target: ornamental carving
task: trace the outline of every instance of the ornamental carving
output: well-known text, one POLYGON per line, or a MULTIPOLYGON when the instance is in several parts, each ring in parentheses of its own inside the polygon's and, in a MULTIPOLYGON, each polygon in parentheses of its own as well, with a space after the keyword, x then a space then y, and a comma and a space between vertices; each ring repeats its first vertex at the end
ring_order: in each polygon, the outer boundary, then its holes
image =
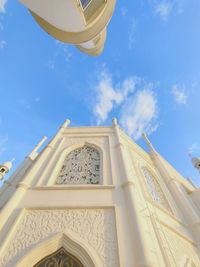
POLYGON ((72 136, 74 137, 68 137, 65 141, 65 143, 69 146, 77 144, 82 143, 94 144, 100 147, 105 148, 108 146, 108 137, 100 136, 102 137, 89 137, 91 138, 86 137, 80 138, 76 137, 72 136))
POLYGON ((183 267, 181 266, 188 267, 195 267, 200 266, 200 260, 198 256, 198 254, 197 247, 192 244, 192 243, 188 241, 183 237, 182 237, 162 224, 162 222, 161 221, 160 226, 162 230, 160 233, 161 243, 162 241, 162 246, 166 248, 165 251, 166 255, 169 260, 170 266, 174 266, 174 267, 178 266, 183 267))
POLYGON ((52 254, 46 257, 38 263, 32 267, 84 267, 80 261, 75 257, 69 253, 63 248, 61 248, 52 254))
POLYGON ((169 211, 171 212, 171 209, 167 200, 164 194, 158 181, 151 173, 148 169, 144 168, 142 168, 144 175, 145 176, 148 189, 149 192, 153 200, 157 203, 165 208, 169 211))
POLYGON ((95 250, 102 262, 102 267, 119 267, 117 242, 114 209, 60 209, 58 210, 27 210, 20 221, 16 230, 12 235, 5 250, 0 259, 0 267, 12 266, 16 263, 16 259, 21 257, 26 254, 29 248, 34 248, 38 244, 49 237, 58 234, 62 234, 68 230, 75 234, 76 239, 79 238, 90 247, 91 247, 95 250))
POLYGON ((98 151, 94 148, 86 145, 82 147, 74 150, 68 154, 64 161, 62 168, 58 177, 56 181, 56 184, 99 184, 100 182, 100 155, 98 151))

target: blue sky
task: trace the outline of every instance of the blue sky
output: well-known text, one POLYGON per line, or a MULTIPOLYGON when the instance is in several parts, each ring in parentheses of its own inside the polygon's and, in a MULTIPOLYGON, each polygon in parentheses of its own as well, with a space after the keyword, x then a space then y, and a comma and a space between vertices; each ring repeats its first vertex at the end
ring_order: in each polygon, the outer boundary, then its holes
POLYGON ((140 145, 145 147, 144 141, 140 138, 142 131, 146 131, 158 151, 183 175, 190 178, 199 186, 200 177, 197 171, 193 169, 188 156, 188 151, 192 151, 193 155, 200 156, 200 125, 199 121, 200 105, 200 1, 194 0, 156 0, 118 1, 114 15, 109 25, 107 40, 103 54, 96 58, 88 56, 78 51, 75 47, 57 42, 43 31, 35 22, 27 10, 18 1, 0 0, 0 90, 1 94, 0 117, 0 163, 16 157, 13 170, 31 150, 38 141, 46 134, 50 139, 65 118, 71 118, 71 126, 94 125, 111 125, 111 117, 117 117, 121 126, 140 145))

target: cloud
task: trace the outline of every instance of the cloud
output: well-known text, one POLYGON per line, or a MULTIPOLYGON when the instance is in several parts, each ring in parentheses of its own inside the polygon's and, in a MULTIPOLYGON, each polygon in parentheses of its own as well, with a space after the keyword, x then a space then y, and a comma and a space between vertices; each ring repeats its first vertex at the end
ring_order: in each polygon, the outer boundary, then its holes
POLYGON ((188 96, 186 95, 184 87, 180 87, 179 85, 175 84, 172 87, 171 92, 174 98, 175 102, 179 103, 177 104, 183 105, 187 103, 187 100, 188 96))
POLYGON ((8 136, 4 136, 0 135, 0 154, 1 156, 3 152, 6 151, 6 144, 8 141, 8 136))
POLYGON ((28 100, 23 98, 19 99, 18 102, 21 107, 26 109, 29 110, 34 107, 34 105, 39 103, 41 100, 42 99, 38 96, 37 96, 33 98, 28 100))
POLYGON ((6 45, 6 41, 2 40, 0 40, 0 49, 3 49, 5 46, 6 45))
POLYGON ((98 125, 104 122, 114 107, 120 104, 126 99, 127 95, 135 90, 135 86, 137 79, 136 77, 130 77, 126 79, 121 83, 116 85, 113 84, 113 80, 111 74, 105 71, 102 71, 100 75, 99 81, 96 87, 97 97, 97 101, 94 107, 93 111, 97 120, 98 125))
POLYGON ((191 155, 198 151, 200 151, 200 147, 199 144, 195 143, 194 143, 189 147, 188 152, 188 154, 192 154, 191 155))
POLYGON ((162 20, 166 22, 169 18, 172 13, 176 15, 180 15, 183 14, 184 10, 185 0, 149 0, 153 9, 153 14, 156 16, 160 17, 161 19, 162 20))
POLYGON ((132 19, 130 25, 129 24, 128 35, 128 48, 131 50, 133 47, 134 41, 135 43, 135 36, 136 34, 137 24, 135 20, 136 19, 132 19))
POLYGON ((121 14, 124 18, 127 14, 127 8, 126 7, 122 7, 121 10, 121 14))
POLYGON ((142 78, 135 76, 131 76, 125 79, 121 82, 117 84, 114 83, 114 80, 111 74, 104 70, 101 72, 98 83, 96 86, 96 90, 97 94, 93 111, 98 125, 106 121, 109 117, 110 113, 114 111, 119 114, 119 119, 120 123, 126 132, 137 141, 141 136, 144 131, 150 134, 156 130, 158 126, 157 120, 158 116, 158 107, 156 94, 154 92, 154 88, 157 84, 149 83, 145 82, 142 78))
POLYGON ((0 13, 5 13, 5 5, 6 7, 7 0, 0 0, 0 13))
POLYGON ((120 122, 129 135, 133 137, 137 141, 141 136, 143 132, 150 134, 156 130, 158 126, 157 120, 158 116, 158 108, 156 96, 153 90, 153 84, 147 84, 144 89, 143 89, 139 91, 134 95, 128 98, 124 104, 123 105, 121 112, 120 122))
POLYGON ((60 42, 62 41, 56 40, 56 45, 58 45, 58 46, 64 53, 64 59, 68 62, 69 62, 72 56, 72 54, 69 50, 69 46, 67 44, 60 42))
POLYGON ((47 64, 47 65, 50 70, 54 70, 55 68, 55 62, 53 60, 49 60, 47 64))
POLYGON ((160 17, 163 21, 167 21, 169 16, 170 16, 171 13, 173 8, 173 3, 170 1, 164 1, 160 2, 156 2, 154 5, 154 13, 155 15, 160 17))

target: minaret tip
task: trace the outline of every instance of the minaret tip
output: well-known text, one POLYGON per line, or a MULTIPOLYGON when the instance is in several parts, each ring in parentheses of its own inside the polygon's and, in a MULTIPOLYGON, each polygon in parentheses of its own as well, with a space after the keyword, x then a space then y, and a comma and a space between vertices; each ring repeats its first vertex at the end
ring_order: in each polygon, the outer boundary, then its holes
POLYGON ((6 174, 11 170, 12 166, 12 164, 13 160, 11 161, 9 161, 4 163, 0 165, 0 180, 4 180, 3 179, 5 175, 6 174))
POLYGON ((192 163, 195 168, 199 171, 200 171, 200 158, 194 157, 192 157, 192 163))
POLYGON ((151 143, 147 136, 148 135, 144 132, 143 131, 142 136, 146 142, 148 146, 149 145, 151 144, 151 143))
POLYGON ((42 146, 45 142, 47 140, 47 136, 44 136, 41 141, 37 144, 28 156, 29 159, 33 160, 37 157, 39 148, 42 147, 42 146))
POLYGON ((156 153, 157 155, 157 153, 149 139, 146 133, 144 132, 143 131, 142 135, 147 145, 152 153, 155 154, 156 153))
POLYGON ((61 127, 61 128, 65 128, 69 126, 68 125, 70 124, 70 119, 66 119, 61 127))
POLYGON ((118 124, 117 118, 113 118, 112 120, 113 126, 117 126, 118 124))

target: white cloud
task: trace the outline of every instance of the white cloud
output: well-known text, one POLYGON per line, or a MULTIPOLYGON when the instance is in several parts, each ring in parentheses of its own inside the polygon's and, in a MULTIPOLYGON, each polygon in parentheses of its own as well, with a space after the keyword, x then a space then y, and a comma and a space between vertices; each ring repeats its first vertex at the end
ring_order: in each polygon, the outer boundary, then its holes
POLYGON ((7 1, 8 0, 0 0, 0 12, 5 13, 5 8, 7 1))
POLYGON ((132 19, 130 25, 129 24, 128 35, 128 48, 131 50, 133 47, 134 41, 135 43, 135 38, 137 26, 135 19, 132 19))
POLYGON ((129 135, 133 137, 137 141, 141 136, 143 132, 150 134, 156 130, 158 126, 157 121, 158 113, 158 109, 156 96, 154 92, 153 91, 153 84, 148 84, 143 89, 139 91, 134 95, 128 98, 124 104, 121 111, 121 115, 120 122, 129 135))
POLYGON ((6 144, 8 141, 8 136, 4 136, 0 135, 0 156, 5 150, 6 152, 6 144))
POLYGON ((113 85, 112 75, 105 71, 101 71, 100 78, 98 83, 96 87, 97 95, 97 101, 93 110, 97 120, 98 125, 105 121, 110 113, 114 107, 120 104, 126 99, 127 95, 135 90, 135 86, 137 78, 136 77, 132 77, 125 79, 122 83, 117 85, 113 85))
POLYGON ((68 62, 69 62, 72 56, 72 54, 69 50, 69 46, 67 44, 60 42, 62 41, 56 40, 56 45, 57 45, 61 48, 64 53, 64 59, 68 62))
POLYGON ((171 13, 173 8, 173 4, 172 1, 163 1, 161 2, 156 2, 154 5, 154 14, 160 17, 163 21, 167 21, 169 16, 170 16, 171 13))
POLYGON ((55 62, 53 60, 49 60, 47 64, 47 65, 50 70, 54 70, 55 68, 55 62))
POLYGON ((176 84, 175 83, 172 87, 171 92, 173 96, 175 101, 179 104, 183 105, 187 103, 187 95, 186 95, 184 87, 182 87, 176 84))
POLYGON ((98 125, 106 121, 110 113, 115 110, 116 112, 120 114, 120 123, 127 133, 136 140, 139 139, 144 131, 150 134, 157 129, 158 106, 156 96, 153 90, 155 85, 151 83, 147 83, 142 79, 140 77, 134 76, 127 78, 120 83, 116 85, 114 83, 112 75, 106 71, 102 71, 100 76, 99 81, 96 87, 97 94, 93 111, 98 125))
POLYGON ((2 40, 0 40, 0 49, 3 49, 5 46, 6 45, 6 41, 2 40))
POLYGON ((171 14, 179 15, 183 14, 184 10, 184 6, 186 1, 184 0, 149 0, 153 9, 153 12, 155 16, 159 16, 163 21, 167 21, 171 14))
POLYGON ((188 152, 188 153, 192 155, 193 154, 198 151, 200 151, 200 146, 196 143, 194 143, 189 147, 188 152))

